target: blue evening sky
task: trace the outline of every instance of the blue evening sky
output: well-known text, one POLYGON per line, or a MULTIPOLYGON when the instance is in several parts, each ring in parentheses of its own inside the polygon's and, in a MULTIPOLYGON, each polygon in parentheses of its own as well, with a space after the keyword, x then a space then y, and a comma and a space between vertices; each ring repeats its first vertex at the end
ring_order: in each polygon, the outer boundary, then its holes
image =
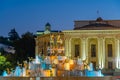
POLYGON ((73 29, 75 20, 94 20, 99 16, 106 20, 110 19, 111 20, 120 20, 120 0, 0 0, 0 36, 8 36, 8 32, 13 28, 17 29, 16 30, 20 35, 28 31, 34 33, 38 30, 44 30, 44 25, 48 22, 51 24, 52 28, 52 30, 68 30, 73 29), (97 14, 97 11, 99 11, 99 14, 97 14))

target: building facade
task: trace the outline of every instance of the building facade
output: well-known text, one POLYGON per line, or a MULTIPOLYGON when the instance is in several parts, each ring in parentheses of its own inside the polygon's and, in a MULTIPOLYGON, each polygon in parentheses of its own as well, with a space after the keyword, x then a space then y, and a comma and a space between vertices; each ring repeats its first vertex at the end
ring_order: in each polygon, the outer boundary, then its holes
POLYGON ((73 30, 64 30, 61 32, 47 34, 39 36, 37 36, 36 41, 36 53, 41 53, 43 50, 43 54, 47 54, 49 51, 48 47, 50 47, 50 53, 58 54, 60 49, 61 51, 59 52, 66 56, 71 57, 79 57, 83 60, 85 60, 87 57, 88 62, 92 62, 94 66, 94 67, 98 67, 101 69, 107 69, 111 70, 120 69, 120 20, 104 20, 100 17, 95 20, 85 21, 75 21, 75 25, 73 30), (61 39, 60 43, 57 43, 57 39, 60 35, 60 39, 61 39), (52 39, 53 34, 55 36, 54 39, 54 41, 52 39), (53 44, 52 41, 55 42, 53 44), (61 45, 61 40, 62 42, 62 44, 61 45), (52 51, 53 49, 53 53, 52 51), (55 51, 56 50, 58 51, 55 51))
POLYGON ((119 49, 120 43, 119 44, 120 34, 120 27, 116 25, 119 25, 114 22, 116 21, 112 21, 116 24, 113 24, 111 20, 110 22, 108 21, 102 20, 102 18, 98 18, 94 21, 77 21, 75 22, 75 26, 74 30, 69 30, 63 31, 65 39, 65 55, 68 56, 76 57, 79 56, 82 60, 86 60, 84 59, 88 58, 88 62, 91 62, 95 65, 93 66, 97 66, 102 69, 104 68, 111 69, 120 68, 120 47, 119 49), (111 25, 110 23, 111 21, 111 25))
POLYGON ((47 56, 47 55, 51 56, 49 55, 64 55, 64 40, 63 33, 61 31, 55 30, 51 30, 50 26, 51 28, 51 26, 48 22, 45 26, 45 30, 43 31, 37 31, 37 38, 35 39, 36 41, 36 55, 43 55, 43 54, 47 56))

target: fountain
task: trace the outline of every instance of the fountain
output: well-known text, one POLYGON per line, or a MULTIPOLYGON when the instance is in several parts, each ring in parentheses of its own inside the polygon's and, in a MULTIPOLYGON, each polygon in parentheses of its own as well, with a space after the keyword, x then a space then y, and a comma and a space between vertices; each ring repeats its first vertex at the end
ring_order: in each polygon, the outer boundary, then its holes
POLYGON ((2 76, 8 76, 7 72, 4 70, 2 76))
POLYGON ((55 76, 53 77, 58 76, 64 76, 62 75, 66 76, 66 73, 66 71, 70 74, 68 75, 67 76, 83 76, 92 77, 99 76, 103 76, 103 73, 102 75, 101 70, 94 71, 93 65, 91 62, 88 66, 88 64, 87 60, 81 60, 79 57, 76 61, 76 59, 71 59, 64 56, 43 56, 45 57, 41 56, 36 56, 36 59, 33 59, 29 58, 29 61, 31 62, 24 61, 24 66, 22 67, 18 65, 15 69, 15 71, 12 71, 11 74, 8 75, 6 71, 3 72, 3 76, 25 76, 40 77, 48 77, 55 76), (76 73, 79 72, 79 74, 76 73))
POLYGON ((21 76, 22 74, 22 68, 21 70, 20 66, 17 66, 14 73, 14 76, 21 76))

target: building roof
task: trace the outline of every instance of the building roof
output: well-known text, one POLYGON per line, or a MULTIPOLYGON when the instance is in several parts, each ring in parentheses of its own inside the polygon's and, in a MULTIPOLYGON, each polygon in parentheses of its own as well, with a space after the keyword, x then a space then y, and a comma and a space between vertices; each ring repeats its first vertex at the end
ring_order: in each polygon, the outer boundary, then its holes
MULTIPOLYGON (((101 18, 102 17, 98 17, 95 21, 89 21, 89 23, 85 24, 84 25, 75 27, 74 30, 105 30, 116 29, 120 29, 120 27, 110 24, 106 21, 101 18)), ((75 23, 75 25, 76 25, 76 24, 75 23)), ((78 24, 77 23, 77 25, 78 25, 78 24)))
MULTIPOLYGON (((42 31, 37 31, 36 35, 44 35, 45 33, 45 31, 40 30, 42 31)), ((55 33, 62 32, 60 30, 52 30, 48 33, 55 33)))

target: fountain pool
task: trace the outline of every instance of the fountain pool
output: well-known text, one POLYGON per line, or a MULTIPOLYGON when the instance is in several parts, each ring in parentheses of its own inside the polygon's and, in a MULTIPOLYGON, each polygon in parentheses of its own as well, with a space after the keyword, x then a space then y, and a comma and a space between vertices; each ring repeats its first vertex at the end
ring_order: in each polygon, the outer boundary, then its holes
POLYGON ((100 77, 104 76, 101 72, 101 70, 99 70, 95 71, 93 67, 92 63, 89 63, 89 66, 87 62, 86 63, 84 59, 84 61, 79 58, 80 59, 72 59, 68 58, 65 56, 45 56, 44 58, 41 56, 36 56, 36 59, 29 62, 25 62, 24 65, 24 67, 17 66, 13 72, 12 70, 10 74, 6 74, 8 73, 5 71, 3 72, 3 76, 25 76, 40 77, 49 77, 64 76, 84 76, 91 77, 102 76, 100 77), (76 73, 79 72, 79 74, 76 73), (67 71, 67 75, 66 73, 67 71))

